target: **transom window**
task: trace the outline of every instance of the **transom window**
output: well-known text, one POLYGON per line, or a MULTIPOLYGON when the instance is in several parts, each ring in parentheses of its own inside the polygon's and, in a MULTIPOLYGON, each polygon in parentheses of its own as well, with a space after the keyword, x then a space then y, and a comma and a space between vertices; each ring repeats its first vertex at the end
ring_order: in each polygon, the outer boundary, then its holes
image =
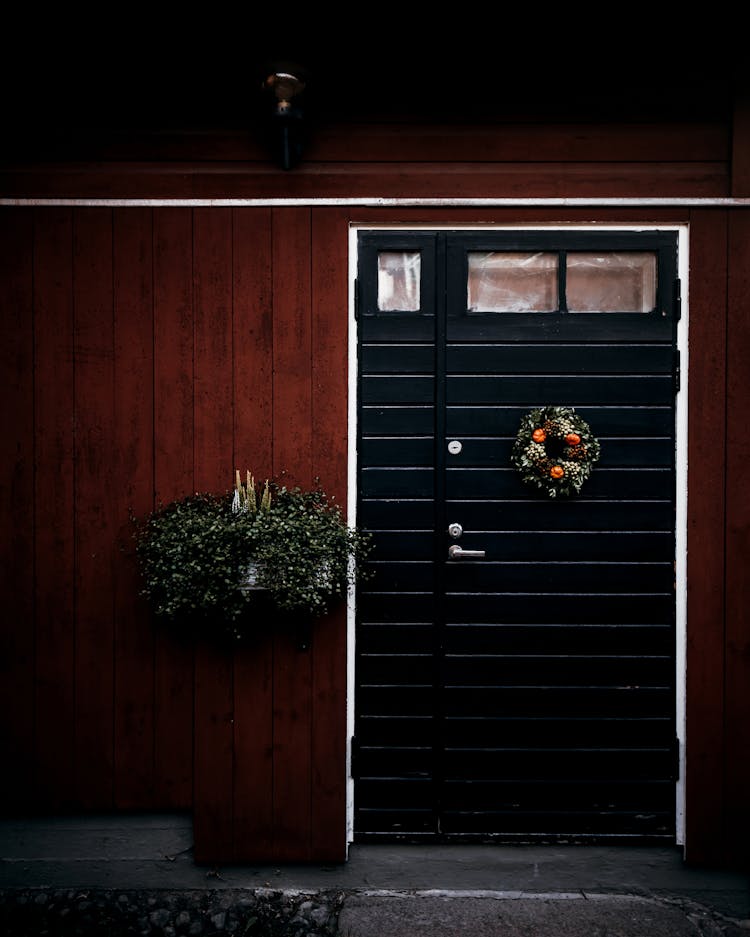
MULTIPOLYGON (((552 313, 557 311, 572 313, 650 313, 655 309, 657 298, 657 251, 548 251, 468 251, 467 256, 466 295, 467 311, 471 313, 552 313)), ((383 312, 419 312, 421 307, 421 251, 378 251, 377 309, 383 312)))

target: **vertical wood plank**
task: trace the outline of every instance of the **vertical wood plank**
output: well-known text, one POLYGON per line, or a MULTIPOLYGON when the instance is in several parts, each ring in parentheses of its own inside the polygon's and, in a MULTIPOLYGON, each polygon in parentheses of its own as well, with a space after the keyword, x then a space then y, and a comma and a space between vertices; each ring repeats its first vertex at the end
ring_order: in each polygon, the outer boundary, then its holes
POLYGON ((732 128, 731 185, 730 194, 734 197, 750 197, 750 79, 745 68, 738 70, 735 77, 732 128))
POLYGON ((0 366, 2 370, 2 402, 4 413, 4 439, 0 477, 0 510, 3 520, 3 533, 0 554, 4 583, 3 627, 0 633, 0 712, 4 768, 0 773, 0 793, 6 811, 18 811, 30 806, 33 787, 34 693, 34 477, 33 302, 32 273, 33 215, 29 209, 0 208, 0 366))
POLYGON ((273 471, 272 451, 273 431, 273 317, 272 294, 271 208, 233 209, 233 304, 234 443, 233 464, 243 473, 248 468, 259 480, 270 476, 273 471))
MULTIPOLYGON (((260 480, 272 475, 273 329, 271 290, 271 209, 235 209, 233 213, 233 286, 234 464, 243 474, 247 468, 260 480)), ((273 641, 262 632, 252 646, 236 648, 234 659, 234 759, 233 855, 236 861, 267 861, 272 852, 273 836, 273 641)))
MULTIPOLYGON (((153 217, 154 309, 154 489, 156 504, 165 504, 189 494, 194 490, 193 467, 193 347, 192 210, 188 208, 158 208, 153 217)), ((185 809, 192 805, 194 675, 192 642, 157 626, 155 633, 155 775, 154 806, 164 808, 185 809)))
MULTIPOLYGON (((273 290, 274 312, 273 353, 274 375, 273 452, 274 474, 288 473, 289 482, 306 487, 312 483, 311 433, 311 240, 310 210, 305 208, 286 208, 273 211, 273 290)), ((312 652, 300 646, 298 636, 279 630, 274 636, 274 854, 276 861, 305 861, 310 858, 311 808, 311 718, 312 652)))
POLYGON ((718 833, 723 827, 724 622, 725 618, 724 593, 725 559, 724 555, 725 467, 726 288, 727 214, 720 211, 700 211, 691 214, 690 333, 689 392, 688 402, 690 439, 700 439, 709 427, 712 444, 690 446, 688 505, 687 652, 686 851, 688 862, 703 863, 720 862, 721 838, 718 833))
POLYGON ((232 211, 227 208, 201 208, 194 211, 194 256, 193 260, 194 292, 194 477, 197 490, 219 493, 231 489, 234 479, 233 458, 232 289, 232 211))
POLYGON ((154 650, 153 633, 146 603, 138 594, 140 585, 133 546, 131 516, 143 517, 153 505, 153 307, 152 210, 127 208, 114 210, 114 313, 115 391, 113 474, 116 516, 121 549, 116 558, 114 589, 115 640, 115 704, 114 797, 116 807, 148 809, 152 804, 154 779, 154 650))
POLYGON ((291 484, 308 486, 312 483, 311 362, 311 310, 310 306, 311 216, 309 208, 282 208, 273 210, 273 365, 274 373, 273 396, 273 469, 275 475, 287 474, 291 484))
MULTIPOLYGON (((320 209, 313 213, 312 240, 314 246, 312 276, 312 447, 313 465, 323 487, 346 512, 348 442, 348 288, 347 284, 348 214, 344 209, 320 209)), ((316 623, 312 648, 312 776, 312 855, 318 861, 344 861, 346 857, 346 789, 347 701, 346 607, 341 606, 316 623)))
MULTIPOLYGON (((232 218, 231 209, 196 209, 194 216, 194 311, 195 319, 194 477, 197 490, 219 493, 230 489, 233 480, 232 343, 232 218)), ((195 673, 194 818, 195 857, 200 862, 224 860, 232 854, 233 792, 233 679, 231 651, 208 640, 201 640, 196 647, 195 673)))
POLYGON ((81 806, 92 809, 107 809, 112 806, 113 752, 113 570, 115 543, 115 523, 111 485, 113 464, 113 302, 112 279, 112 211, 105 208, 79 208, 74 214, 74 295, 76 370, 75 375, 76 439, 75 455, 76 543, 76 761, 76 782, 81 806))
POLYGON ((750 462, 750 441, 746 432, 741 430, 742 415, 750 410, 750 318, 750 212, 735 212, 730 215, 729 242, 729 287, 727 349, 727 398, 728 428, 727 436, 726 535, 726 705, 725 722, 726 822, 725 833, 730 863, 748 869, 748 841, 750 837, 750 731, 750 621, 747 610, 750 606, 750 584, 747 573, 747 561, 750 556, 750 496, 747 481, 747 467, 750 462))
POLYGON ((36 623, 36 794, 40 805, 51 810, 71 809, 75 802, 73 753, 74 747, 74 385, 72 278, 72 214, 69 208, 36 209, 34 253, 35 401, 35 475, 36 623))

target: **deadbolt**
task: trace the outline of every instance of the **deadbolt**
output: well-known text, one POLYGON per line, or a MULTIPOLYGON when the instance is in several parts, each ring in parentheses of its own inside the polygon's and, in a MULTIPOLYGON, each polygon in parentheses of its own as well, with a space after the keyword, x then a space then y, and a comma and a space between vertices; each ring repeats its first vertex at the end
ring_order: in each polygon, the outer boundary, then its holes
POLYGON ((450 536, 456 539, 460 538, 463 532, 462 526, 458 523, 451 523, 448 528, 448 532, 450 536))

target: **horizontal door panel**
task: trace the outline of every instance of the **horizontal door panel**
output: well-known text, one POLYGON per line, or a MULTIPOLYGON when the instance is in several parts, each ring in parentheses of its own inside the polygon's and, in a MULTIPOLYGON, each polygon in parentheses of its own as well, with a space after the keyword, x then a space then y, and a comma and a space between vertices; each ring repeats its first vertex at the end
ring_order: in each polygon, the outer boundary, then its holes
POLYGON ((379 809, 386 810, 427 810, 434 798, 433 781, 429 778, 375 778, 363 778, 358 785, 358 800, 365 804, 377 804, 379 809))
MULTIPOLYGON (((601 407, 594 405, 576 407, 577 414, 587 422, 597 437, 624 436, 639 438, 654 436, 670 436, 674 429, 674 415, 671 405, 653 406, 611 406, 601 407)), ((452 437, 480 435, 515 437, 523 419, 531 407, 474 405, 470 406, 452 405, 446 410, 447 432, 452 437)))
POLYGON ((392 685, 409 684, 414 682, 415 676, 419 675, 420 680, 432 680, 435 663, 432 653, 428 654, 411 654, 399 653, 379 654, 361 653, 359 659, 357 669, 358 679, 367 684, 380 684, 387 682, 392 685))
POLYGON ((433 405, 426 405, 400 406, 365 406, 360 408, 360 433, 364 435, 399 435, 410 436, 431 435, 434 431, 435 413, 433 405))
MULTIPOLYGON (((667 657, 575 655, 570 654, 550 655, 540 653, 536 655, 452 655, 446 655, 442 666, 442 678, 447 686, 572 686, 586 687, 592 685, 600 687, 631 686, 664 686, 672 684, 674 670, 671 658, 667 657)), ((382 658, 373 659, 373 669, 393 665, 394 677, 408 672, 405 662, 409 659, 395 656, 392 662, 382 658)))
POLYGON ((415 342, 424 343, 433 341, 435 333, 435 318, 431 315, 423 315, 418 313, 402 314, 392 314, 374 316, 361 316, 357 324, 359 338, 362 344, 381 343, 403 344, 405 342, 415 342))
POLYGON ((361 346, 359 357, 361 374, 382 373, 400 373, 429 372, 434 368, 435 360, 435 346, 431 344, 414 344, 400 345, 392 343, 386 344, 365 344, 361 346))
POLYGON ((423 529, 433 530, 434 522, 434 501, 427 499, 398 498, 367 498, 359 502, 357 522, 365 528, 382 530, 423 529))
MULTIPOLYGON (((580 493, 575 497, 584 498, 622 500, 648 498, 666 500, 671 498, 673 491, 673 474, 671 469, 657 468, 610 469, 595 466, 590 477, 585 481, 580 493)), ((504 498, 516 496, 523 497, 532 494, 548 503, 552 509, 566 498, 551 498, 542 491, 524 483, 516 469, 512 467, 495 469, 477 469, 449 468, 446 473, 446 496, 452 500, 464 498, 504 498)))
POLYGON ((393 560, 412 560, 416 559, 431 560, 434 554, 433 531, 393 531, 377 530, 372 534, 373 548, 372 557, 384 556, 393 560))
MULTIPOLYGON (((358 686, 357 697, 358 715, 367 716, 432 716, 434 708, 434 686, 429 682, 417 684, 415 679, 409 686, 399 686, 396 693, 390 684, 366 685, 358 686)), ((419 675, 422 679, 425 675, 419 675)))
MULTIPOLYGON (((611 561, 674 562, 674 539, 671 532, 654 532, 576 531, 574 537, 568 532, 541 530, 527 532, 514 530, 473 530, 464 524, 460 545, 466 549, 485 550, 488 559, 494 560, 573 561, 589 560, 611 561)), ((404 558, 429 558, 428 544, 419 542, 425 552, 417 554, 415 542, 411 552, 405 553, 410 541, 405 541, 404 558)), ((466 520, 465 513, 458 508, 450 519, 460 523, 466 520)), ((479 519, 486 524, 503 519, 496 515, 479 519)), ((403 558, 388 550, 391 542, 386 540, 383 549, 395 558, 403 558)), ((379 538, 387 535, 381 534, 376 536, 376 550, 379 538)), ((398 535, 392 536, 398 541, 398 535)))
MULTIPOLYGON (((443 633, 443 646, 447 654, 507 653, 528 654, 543 652, 549 654, 634 655, 669 655, 672 649, 673 629, 668 625, 617 625, 607 624, 585 625, 529 625, 497 624, 496 623, 452 624, 446 626, 443 633)), ((399 639, 397 631, 391 637, 395 642, 399 639)))
POLYGON ((360 654, 391 653, 397 650, 402 653, 410 653, 433 654, 435 646, 435 635, 434 626, 431 622, 419 623, 363 623, 359 625, 357 633, 357 647, 360 654))
MULTIPOLYGON (((588 563, 567 561, 538 563, 528 562, 491 562, 494 558, 490 550, 485 561, 468 558, 464 560, 447 560, 444 571, 446 590, 453 592, 545 592, 574 593, 586 591, 607 592, 660 592, 671 594, 674 588, 674 571, 672 563, 632 563, 602 562, 588 563)), ((389 574, 402 580, 404 574, 398 569, 389 574)))
POLYGON ((432 591, 435 587, 435 574, 433 561, 376 561, 367 564, 367 572, 371 575, 367 587, 369 591, 432 591))
MULTIPOLYGON (((448 747, 499 745, 536 748, 555 747, 592 747, 613 748, 668 747, 674 739, 674 721, 668 717, 656 718, 594 718, 590 717, 518 718, 510 716, 503 718, 479 717, 449 718, 443 723, 442 736, 448 747)), ((414 721, 404 720, 411 727, 414 721)), ((394 725, 393 731, 399 731, 399 727, 394 725)))
POLYGON ((517 809, 506 812, 489 809, 483 812, 467 802, 463 811, 446 809, 441 815, 440 830, 446 837, 455 834, 507 838, 516 836, 523 841, 529 837, 538 836, 546 842, 556 838, 574 841, 583 837, 672 837, 674 826, 671 811, 667 809, 659 812, 649 811, 642 807, 628 811, 594 806, 588 811, 584 809, 567 809, 564 803, 553 802, 537 813, 517 809))
POLYGON ((505 779, 542 776, 548 779, 573 780, 577 778, 614 780, 661 778, 669 777, 673 768, 673 754, 671 749, 661 748, 633 750, 623 749, 589 750, 585 749, 553 748, 538 750, 514 749, 473 749, 465 748, 446 749, 443 756, 443 768, 447 779, 453 777, 462 778, 466 776, 505 779))
MULTIPOLYGON (((480 375, 446 377, 446 397, 448 405, 499 403, 523 404, 531 407, 548 404, 577 407, 588 404, 635 404, 669 404, 674 394, 672 376, 591 376, 538 375, 531 376, 510 374, 503 376, 488 376, 480 375)), ((404 396, 389 399, 411 399, 404 396)), ((393 378, 394 384, 404 379, 393 378)), ((404 386, 402 394, 408 390, 404 386)))
POLYGON ((672 339, 673 323, 669 317, 635 313, 580 313, 563 315, 558 313, 496 313, 487 312, 456 316, 449 316, 447 322, 447 340, 451 343, 465 342, 524 343, 546 342, 566 344, 578 342, 585 343, 669 343, 672 339))
POLYGON ((673 505, 669 499, 649 500, 587 501, 581 497, 565 500, 561 499, 497 500, 487 499, 477 500, 473 493, 465 500, 451 499, 447 505, 447 517, 460 521, 466 529, 488 529, 530 531, 568 531, 576 536, 583 531, 656 531, 671 532, 674 517, 673 505))
POLYGON ((370 837, 374 840, 381 838, 389 839, 395 836, 399 838, 424 837, 429 838, 438 831, 437 815, 429 808, 387 808, 360 806, 354 813, 354 831, 360 840, 370 837))
MULTIPOLYGON (((594 469, 614 467, 670 467, 674 461, 674 442, 668 437, 649 437, 637 439, 628 439, 599 437, 601 448, 601 455, 594 469)), ((516 438, 482 438, 462 436, 450 436, 445 445, 452 439, 458 438, 462 445, 461 453, 447 455, 447 462, 449 467, 506 467, 511 465, 511 455, 516 438)), ((379 451, 386 451, 388 440, 384 440, 382 445, 374 447, 379 451)))
POLYGON ((432 593, 381 592, 362 590, 358 594, 358 613, 362 622, 412 622, 419 623, 434 620, 434 597, 432 593))
POLYGON ((428 779, 434 776, 434 755, 431 747, 359 746, 357 754, 357 774, 364 778, 390 777, 395 779, 416 778, 428 779))
POLYGON ((475 344, 448 345, 446 352, 446 365, 448 373, 508 373, 607 374, 632 374, 671 373, 673 365, 673 353, 671 344, 658 345, 636 344, 603 345, 581 344, 522 344, 518 343, 500 344, 475 344))
POLYGON ((401 467, 397 468, 363 467, 360 473, 360 489, 362 497, 370 499, 375 498, 431 498, 434 490, 434 471, 430 468, 415 468, 401 467))
POLYGON ((629 810, 642 807, 648 812, 668 813, 674 806, 674 784, 668 780, 638 779, 625 781, 609 780, 604 786, 600 781, 579 778, 572 782, 549 779, 531 778, 523 781, 486 779, 469 780, 453 779, 444 783, 441 788, 443 804, 449 810, 465 809, 467 803, 475 806, 477 810, 545 810, 554 804, 559 810, 563 805, 569 809, 581 808, 629 810))
POLYGON ((362 464, 369 467, 388 466, 432 466, 434 457, 434 439, 430 436, 422 438, 416 437, 380 437, 374 438, 366 436, 361 439, 359 453, 362 464))
POLYGON ((657 717, 671 716, 674 710, 673 690, 671 685, 648 687, 640 685, 617 687, 586 686, 520 687, 451 687, 446 689, 443 699, 446 714, 450 716, 505 716, 523 713, 528 716, 569 716, 574 717, 596 713, 600 716, 657 717))
POLYGON ((429 717, 399 716, 394 717, 368 716, 364 715, 358 720, 356 734, 357 744, 367 746, 417 746, 424 745, 426 740, 430 740, 435 732, 435 724, 433 719, 429 717))
POLYGON ((448 593, 445 597, 445 615, 448 622, 476 623, 481 622, 548 624, 672 624, 673 596, 658 594, 633 595, 629 593, 581 594, 572 599, 570 595, 539 592, 525 594, 489 593, 481 596, 467 593, 448 593))
POLYGON ((387 403, 409 404, 432 403, 435 395, 434 377, 424 375, 402 376, 366 375, 361 378, 361 400, 364 404, 387 403))

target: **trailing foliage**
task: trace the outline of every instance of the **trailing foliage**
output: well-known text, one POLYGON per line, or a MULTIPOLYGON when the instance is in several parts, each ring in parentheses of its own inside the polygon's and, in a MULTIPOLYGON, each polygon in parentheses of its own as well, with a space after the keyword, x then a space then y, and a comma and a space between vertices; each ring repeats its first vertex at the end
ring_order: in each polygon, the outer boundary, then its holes
POLYGON ((249 473, 246 486, 237 481, 233 495, 194 494, 161 507, 136 527, 136 551, 144 581, 143 594, 148 597, 158 618, 182 627, 224 631, 238 640, 270 625, 280 618, 305 621, 322 615, 347 594, 348 589, 362 573, 362 564, 371 549, 370 535, 348 526, 339 507, 319 488, 308 491, 267 482, 260 492, 249 473))

